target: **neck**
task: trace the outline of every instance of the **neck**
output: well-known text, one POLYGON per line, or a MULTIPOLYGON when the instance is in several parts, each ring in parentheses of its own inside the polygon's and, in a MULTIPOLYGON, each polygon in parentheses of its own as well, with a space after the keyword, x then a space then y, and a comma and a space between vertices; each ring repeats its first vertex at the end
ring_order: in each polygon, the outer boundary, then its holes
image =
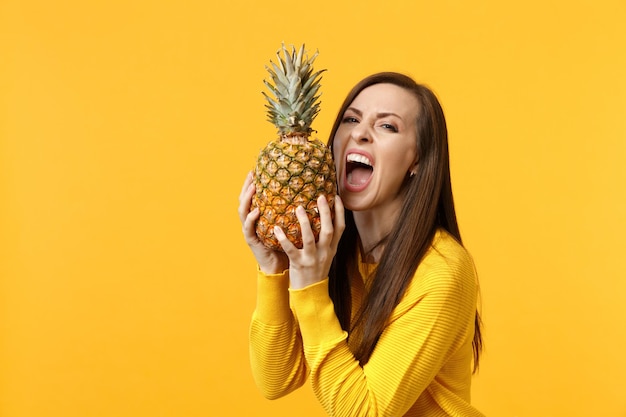
POLYGON ((374 209, 365 211, 357 211, 353 212, 354 221, 358 232, 361 248, 362 260, 367 263, 377 263, 379 262, 385 246, 384 239, 387 238, 398 218, 400 210, 399 204, 397 207, 387 208, 384 210, 378 210, 374 209))

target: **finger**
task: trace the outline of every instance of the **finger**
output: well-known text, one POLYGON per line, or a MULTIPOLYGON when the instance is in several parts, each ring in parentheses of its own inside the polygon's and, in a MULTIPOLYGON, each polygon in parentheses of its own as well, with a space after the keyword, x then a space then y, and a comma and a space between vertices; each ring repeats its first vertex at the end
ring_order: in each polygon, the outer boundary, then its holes
POLYGON ((293 243, 289 240, 280 226, 274 226, 274 234, 277 239, 281 245, 286 255, 291 258, 292 256, 296 255, 298 250, 293 243))
POLYGON ((334 232, 333 223, 330 207, 327 200, 324 195, 317 198, 317 205, 321 223, 321 228, 319 237, 319 241, 320 245, 327 245, 332 242, 332 237, 334 232))
POLYGON ((253 177, 254 179, 253 172, 249 171, 246 177, 240 193, 239 200, 241 201, 242 199, 246 193, 249 187, 253 182, 253 177))
POLYGON ((334 223, 334 231, 331 245, 335 251, 338 246, 339 241, 345 229, 345 212, 344 208, 343 203, 339 195, 336 195, 334 205, 335 214, 334 223))
POLYGON ((247 214, 243 222, 242 227, 245 236, 248 237, 256 236, 255 225, 258 218, 259 219, 260 211, 257 207, 247 214))
POLYGON ((298 219, 301 231, 302 240, 303 244, 303 249, 314 247, 315 243, 315 239, 306 210, 301 206, 296 207, 296 215, 298 219))
POLYGON ((241 200, 238 208, 238 212, 240 220, 243 223, 250 211, 252 204, 252 199, 255 193, 255 188, 254 184, 250 184, 244 195, 241 200))
POLYGON ((252 203, 252 199, 256 191, 254 183, 253 183, 250 175, 249 174, 250 182, 247 178, 243 188, 239 200, 238 213, 241 221, 243 224, 245 220, 250 211, 250 208, 252 203))
POLYGON ((259 210, 260 209, 256 208, 247 215, 242 223, 241 229, 244 237, 248 243, 255 243, 259 239, 256 233, 256 222, 259 217, 259 210))

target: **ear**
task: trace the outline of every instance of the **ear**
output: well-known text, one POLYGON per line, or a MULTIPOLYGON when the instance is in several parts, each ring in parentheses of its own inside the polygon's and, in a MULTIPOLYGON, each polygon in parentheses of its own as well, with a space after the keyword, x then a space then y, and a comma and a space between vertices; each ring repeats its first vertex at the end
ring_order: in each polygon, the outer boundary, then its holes
POLYGON ((411 166, 409 170, 409 176, 412 177, 417 173, 419 162, 417 159, 411 166))

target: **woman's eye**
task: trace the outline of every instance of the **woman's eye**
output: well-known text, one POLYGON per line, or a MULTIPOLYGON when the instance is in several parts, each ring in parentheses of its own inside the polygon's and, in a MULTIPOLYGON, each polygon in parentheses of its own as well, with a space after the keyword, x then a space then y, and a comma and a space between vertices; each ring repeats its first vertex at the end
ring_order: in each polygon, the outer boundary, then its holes
POLYGON ((343 118, 342 122, 345 123, 358 123, 358 121, 355 117, 349 116, 347 116, 343 118))
POLYGON ((397 128, 393 125, 391 124, 385 123, 381 125, 381 127, 387 130, 389 130, 393 132, 398 132, 397 128))

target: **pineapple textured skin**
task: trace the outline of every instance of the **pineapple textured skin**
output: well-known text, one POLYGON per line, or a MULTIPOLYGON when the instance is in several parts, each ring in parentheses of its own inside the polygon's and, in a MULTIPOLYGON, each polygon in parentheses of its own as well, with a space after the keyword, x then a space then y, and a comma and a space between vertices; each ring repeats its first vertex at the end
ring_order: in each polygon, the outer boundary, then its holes
POLYGON ((298 248, 302 248, 302 238, 299 224, 295 211, 299 205, 306 209, 314 236, 317 241, 321 227, 320 219, 317 207, 317 196, 325 195, 331 209, 331 215, 334 219, 334 198, 336 194, 336 174, 331 151, 325 144, 316 139, 300 144, 272 140, 260 153, 255 169, 255 181, 256 193, 253 199, 253 207, 259 207, 260 215, 256 225, 257 236, 269 248, 282 251, 282 247, 274 234, 274 225, 280 226, 292 243, 298 248))
POLYGON ((311 125, 319 110, 319 94, 321 75, 325 70, 314 72, 313 65, 317 52, 309 58, 302 45, 297 52, 293 45, 290 52, 283 44, 281 57, 279 49, 276 63, 272 62, 266 68, 270 75, 270 80, 264 80, 264 84, 269 89, 269 94, 263 92, 266 102, 268 120, 277 128, 278 138, 267 145, 260 153, 256 164, 254 182, 256 190, 252 205, 260 210, 260 215, 256 223, 256 234, 267 247, 282 252, 282 247, 274 234, 274 226, 279 226, 285 233, 288 239, 298 248, 302 248, 302 237, 299 222, 295 212, 297 207, 301 206, 306 210, 315 239, 318 240, 321 224, 317 206, 317 198, 321 195, 325 196, 331 209, 331 215, 334 220, 334 200, 337 192, 335 168, 331 151, 324 143, 310 137, 312 130, 311 125))

